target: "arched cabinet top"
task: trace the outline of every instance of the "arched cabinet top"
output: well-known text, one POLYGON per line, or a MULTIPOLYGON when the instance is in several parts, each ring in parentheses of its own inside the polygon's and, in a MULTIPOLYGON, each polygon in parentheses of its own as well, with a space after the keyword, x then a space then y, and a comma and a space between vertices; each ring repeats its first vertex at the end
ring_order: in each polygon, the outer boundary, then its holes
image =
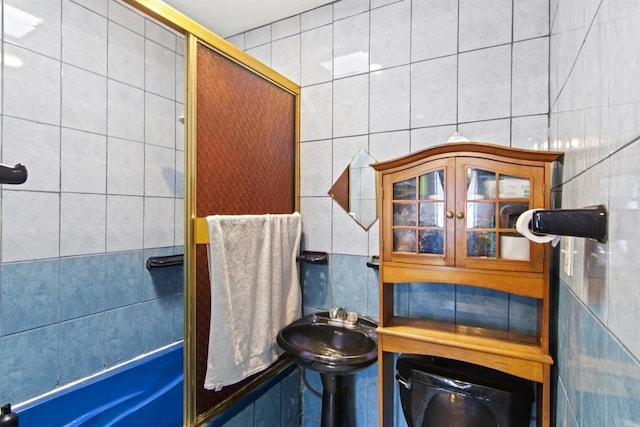
POLYGON ((387 171, 412 165, 419 163, 424 160, 437 157, 464 156, 497 157, 509 158, 522 161, 541 162, 552 162, 558 159, 564 153, 553 151, 540 151, 508 147, 500 145, 480 142, 466 142, 462 143, 446 143, 438 145, 404 156, 371 164, 376 171, 387 171))

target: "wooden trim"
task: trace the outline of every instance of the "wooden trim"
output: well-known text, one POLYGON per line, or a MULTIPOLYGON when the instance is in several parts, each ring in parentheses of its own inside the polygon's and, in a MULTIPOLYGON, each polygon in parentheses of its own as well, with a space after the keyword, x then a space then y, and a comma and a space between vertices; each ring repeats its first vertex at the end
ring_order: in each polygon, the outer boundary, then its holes
POLYGON ((413 264, 409 266, 398 263, 386 262, 380 274, 381 281, 391 287, 396 283, 421 282, 426 283, 443 283, 458 284, 492 289, 516 294, 533 298, 543 298, 545 294, 544 290, 545 284, 543 275, 536 273, 528 273, 481 269, 467 269, 456 267, 450 267, 413 264))
POLYGON ((401 157, 371 164, 374 169, 378 171, 385 171, 396 168, 403 167, 419 161, 441 155, 448 155, 457 157, 466 156, 471 156, 482 154, 508 158, 518 160, 522 160, 540 162, 549 162, 557 160, 563 153, 550 151, 539 151, 514 148, 492 144, 476 142, 470 142, 468 143, 448 143, 439 145, 401 157))

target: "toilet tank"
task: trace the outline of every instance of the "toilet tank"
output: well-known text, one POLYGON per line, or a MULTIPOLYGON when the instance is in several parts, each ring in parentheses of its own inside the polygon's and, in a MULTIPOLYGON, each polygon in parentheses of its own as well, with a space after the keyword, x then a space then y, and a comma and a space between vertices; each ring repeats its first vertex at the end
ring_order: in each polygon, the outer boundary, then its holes
POLYGON ((532 382, 481 366, 449 359, 414 355, 400 355, 396 365, 402 408, 408 427, 528 427, 530 423, 534 398, 532 382))

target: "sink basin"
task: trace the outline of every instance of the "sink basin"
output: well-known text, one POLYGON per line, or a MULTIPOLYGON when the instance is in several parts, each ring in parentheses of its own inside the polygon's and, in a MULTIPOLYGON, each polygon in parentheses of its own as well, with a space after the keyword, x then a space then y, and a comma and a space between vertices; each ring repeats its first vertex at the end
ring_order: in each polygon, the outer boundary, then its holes
POLYGON ((347 326, 330 319, 328 312, 320 312, 302 318, 283 328, 277 336, 277 341, 281 348, 290 355, 295 362, 302 366, 319 372, 340 375, 351 374, 370 365, 377 360, 377 342, 375 330, 377 324, 369 319, 359 318, 356 326, 347 326))

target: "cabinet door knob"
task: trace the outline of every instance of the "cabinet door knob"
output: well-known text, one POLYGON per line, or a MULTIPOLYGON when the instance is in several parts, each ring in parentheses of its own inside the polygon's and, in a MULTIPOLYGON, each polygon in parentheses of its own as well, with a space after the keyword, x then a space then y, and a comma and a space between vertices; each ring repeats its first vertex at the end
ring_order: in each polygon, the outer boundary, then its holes
POLYGON ((465 215, 463 211, 459 211, 461 212, 456 213, 456 218, 460 219, 464 219, 465 215))
POLYGON ((446 213, 446 217, 449 218, 453 218, 455 215, 453 211, 449 210, 447 210, 446 213))

